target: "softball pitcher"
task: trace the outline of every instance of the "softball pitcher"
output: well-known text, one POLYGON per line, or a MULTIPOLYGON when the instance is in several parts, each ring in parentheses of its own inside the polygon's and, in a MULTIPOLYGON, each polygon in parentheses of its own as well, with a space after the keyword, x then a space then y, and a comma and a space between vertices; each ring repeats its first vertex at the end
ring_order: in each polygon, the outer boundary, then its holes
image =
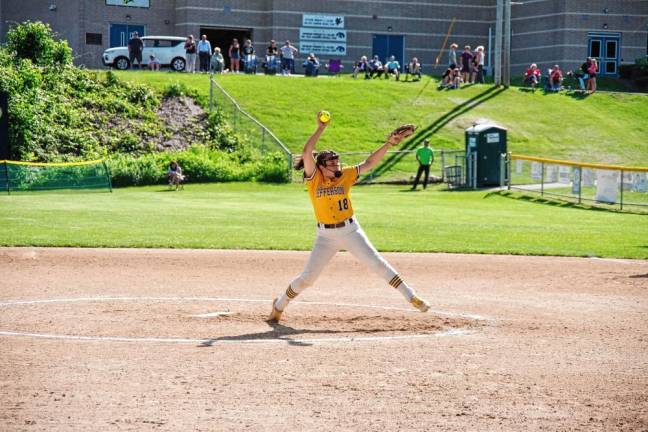
POLYGON ((370 170, 377 165, 391 146, 398 144, 414 132, 415 125, 403 125, 392 132, 385 143, 371 154, 366 160, 358 165, 341 169, 339 155, 329 149, 315 154, 314 150, 317 142, 330 122, 318 113, 317 118, 317 129, 304 146, 302 156, 295 168, 304 170, 304 176, 317 221, 317 237, 311 254, 303 272, 291 282, 284 294, 274 300, 271 314, 268 320, 278 322, 289 302, 314 283, 326 265, 341 248, 347 250, 397 290, 416 308, 422 312, 426 312, 430 306, 428 302, 420 298, 415 292, 377 251, 366 236, 354 214, 349 191, 362 173, 370 170))

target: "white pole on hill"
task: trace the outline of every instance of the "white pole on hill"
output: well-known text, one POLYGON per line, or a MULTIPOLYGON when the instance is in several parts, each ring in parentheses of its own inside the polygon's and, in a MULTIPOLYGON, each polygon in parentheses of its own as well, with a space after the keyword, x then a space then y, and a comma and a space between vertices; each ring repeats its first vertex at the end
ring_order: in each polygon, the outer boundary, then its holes
POLYGON ((494 81, 496 85, 502 85, 502 42, 503 20, 503 0, 497 0, 496 13, 495 47, 494 74, 494 81))
POLYGON ((505 31, 504 33, 505 37, 503 54, 504 52, 504 67, 503 71, 504 79, 504 86, 506 87, 510 86, 511 70, 510 62, 511 46, 511 0, 504 0, 505 4, 505 9, 504 13, 505 19, 505 31))

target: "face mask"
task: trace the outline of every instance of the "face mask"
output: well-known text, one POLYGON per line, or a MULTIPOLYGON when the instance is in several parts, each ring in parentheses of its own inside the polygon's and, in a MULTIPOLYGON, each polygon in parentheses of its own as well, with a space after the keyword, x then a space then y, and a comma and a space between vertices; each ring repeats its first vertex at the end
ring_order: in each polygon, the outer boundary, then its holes
POLYGON ((334 171, 329 168, 325 165, 323 165, 323 168, 333 173, 336 178, 338 178, 342 176, 342 172, 340 171, 334 171))

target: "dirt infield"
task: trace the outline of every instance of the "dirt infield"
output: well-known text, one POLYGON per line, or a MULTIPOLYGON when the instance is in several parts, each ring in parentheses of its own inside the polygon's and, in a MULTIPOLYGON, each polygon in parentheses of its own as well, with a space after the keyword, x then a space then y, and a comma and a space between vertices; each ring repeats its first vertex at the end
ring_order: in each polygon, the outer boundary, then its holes
POLYGON ((385 254, 388 260, 434 305, 431 314, 412 311, 400 295, 345 253, 337 255, 322 278, 289 306, 280 325, 271 326, 264 322, 272 300, 304 266, 307 252, 174 250, 56 249, 0 248, 0 430, 174 430, 395 430, 484 431, 491 430, 648 431, 648 261, 566 258, 436 254, 385 254))

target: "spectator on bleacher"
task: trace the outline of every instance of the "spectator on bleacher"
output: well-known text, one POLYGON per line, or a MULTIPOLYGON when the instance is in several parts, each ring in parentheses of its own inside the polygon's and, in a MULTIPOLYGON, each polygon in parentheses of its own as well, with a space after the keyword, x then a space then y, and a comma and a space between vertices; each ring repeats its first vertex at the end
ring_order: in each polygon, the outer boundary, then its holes
POLYGON ((284 46, 282 46, 280 50, 281 54, 281 58, 282 72, 283 75, 291 75, 294 71, 294 60, 298 54, 298 50, 296 47, 292 46, 289 40, 286 40, 284 46))
POLYGON ((244 69, 245 73, 252 74, 256 73, 257 64, 255 51, 251 39, 246 39, 242 48, 242 53, 244 64, 244 69))
POLYGON ((474 65, 472 76, 472 82, 484 84, 484 46, 478 46, 475 50, 473 61, 473 67, 474 65))
POLYGON ((201 39, 198 43, 197 46, 199 62, 199 68, 200 72, 208 72, 210 67, 210 59, 212 52, 211 44, 207 39, 207 35, 202 35, 201 39))
POLYGON ((596 78, 598 70, 597 60, 591 57, 588 57, 586 64, 588 69, 586 70, 588 77, 586 84, 586 90, 592 93, 594 93, 597 87, 596 78))
POLYGON ((210 61, 210 71, 213 73, 222 73, 224 69, 224 58, 221 51, 220 47, 215 47, 212 55, 210 61))
POLYGON ((188 73, 195 73, 196 57, 196 44, 193 35, 189 35, 186 40, 184 45, 185 53, 186 64, 185 71, 188 73))
POLYGON ((375 74, 379 79, 384 72, 384 68, 382 63, 380 60, 378 55, 374 55, 372 59, 369 62, 369 72, 370 78, 373 78, 375 74))
POLYGON ((461 55, 461 71, 464 84, 465 83, 471 83, 472 65, 474 56, 471 51, 471 47, 468 45, 466 45, 461 55))
POLYGON ((526 71, 524 75, 524 83, 531 86, 534 90, 536 86, 540 81, 541 77, 541 71, 534 62, 532 63, 526 71))
POLYGON ((457 55, 456 50, 458 46, 455 42, 450 45, 448 66, 451 67, 454 65, 456 67, 458 63, 457 62, 457 55))
POLYGON ((411 61, 408 63, 406 73, 406 80, 408 80, 410 75, 417 77, 419 81, 421 78, 421 65, 419 62, 417 57, 413 57, 411 61))
POLYGON ((276 44, 276 40, 271 40, 269 45, 266 49, 266 54, 264 67, 266 72, 264 73, 273 75, 277 72, 278 64, 279 49, 276 44))
POLYGON ((156 58, 155 55, 150 55, 149 58, 148 66, 149 70, 154 71, 159 71, 161 66, 160 60, 156 58))
POLYGON ((314 53, 310 53, 305 61, 304 60, 303 66, 305 69, 305 76, 317 77, 320 65, 320 63, 314 53))
POLYGON ((549 76, 549 86, 551 91, 556 91, 556 92, 560 91, 562 87, 563 77, 562 71, 560 70, 559 65, 555 65, 550 71, 549 76))
POLYGON ((240 73, 240 66, 241 52, 240 45, 237 39, 234 38, 228 50, 228 55, 230 59, 230 71, 233 73, 240 73))
POLYGON ((369 72, 370 69, 368 60, 366 56, 362 56, 359 61, 355 64, 353 72, 353 78, 357 77, 358 73, 362 72, 365 76, 365 79, 370 79, 369 72))
POLYGON ((397 82, 398 80, 399 82, 400 74, 400 68, 401 68, 399 63, 396 59, 395 56, 391 55, 387 63, 385 65, 385 76, 386 80, 388 78, 390 74, 395 76, 397 82))

